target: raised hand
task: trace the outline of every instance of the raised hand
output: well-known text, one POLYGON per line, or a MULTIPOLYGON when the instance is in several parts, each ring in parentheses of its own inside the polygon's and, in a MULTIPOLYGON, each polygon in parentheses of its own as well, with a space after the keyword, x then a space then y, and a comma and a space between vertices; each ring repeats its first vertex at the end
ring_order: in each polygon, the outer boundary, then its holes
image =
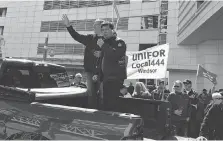
POLYGON ((67 27, 71 26, 70 22, 66 14, 63 14, 62 19, 62 20, 66 27, 67 27))
POLYGON ((175 110, 174 113, 175 114, 179 116, 181 116, 182 112, 181 110, 175 110))

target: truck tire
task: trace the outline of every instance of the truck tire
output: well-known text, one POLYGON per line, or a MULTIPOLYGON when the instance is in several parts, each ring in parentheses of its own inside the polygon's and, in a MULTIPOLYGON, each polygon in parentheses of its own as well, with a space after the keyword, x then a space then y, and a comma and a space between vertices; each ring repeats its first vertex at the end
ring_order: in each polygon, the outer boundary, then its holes
POLYGON ((14 134, 13 134, 10 136, 5 139, 7 140, 49 140, 49 139, 45 137, 40 134, 31 132, 22 132, 14 134))

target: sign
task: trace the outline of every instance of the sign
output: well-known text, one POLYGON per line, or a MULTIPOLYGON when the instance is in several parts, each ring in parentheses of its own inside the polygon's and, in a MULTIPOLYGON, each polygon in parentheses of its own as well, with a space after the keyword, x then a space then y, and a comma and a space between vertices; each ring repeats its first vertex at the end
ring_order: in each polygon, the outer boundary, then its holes
POLYGON ((70 84, 68 75, 65 73, 57 73, 55 74, 50 74, 50 77, 54 79, 56 82, 59 88, 60 87, 69 86, 70 84))
POLYGON ((211 81, 213 84, 217 84, 217 75, 209 71, 208 71, 202 67, 203 66, 198 65, 197 76, 204 77, 211 81))
POLYGON ((128 58, 127 73, 127 79, 156 79, 165 78, 166 74, 168 58, 169 50, 169 44, 163 44, 165 45, 161 45, 146 49, 146 50, 134 52, 127 54, 128 58))

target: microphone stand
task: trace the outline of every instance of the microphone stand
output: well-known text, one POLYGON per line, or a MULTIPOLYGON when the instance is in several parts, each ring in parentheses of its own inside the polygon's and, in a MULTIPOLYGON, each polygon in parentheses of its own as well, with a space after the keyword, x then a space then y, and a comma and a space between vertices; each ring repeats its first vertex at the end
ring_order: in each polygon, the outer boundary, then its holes
MULTIPOLYGON (((96 69, 100 68, 99 65, 100 67, 100 63, 102 60, 101 61, 102 57, 98 57, 96 61, 96 69)), ((103 36, 98 36, 98 39, 100 39, 104 40, 103 36)), ((100 75, 100 71, 99 74, 100 75)), ((98 77, 100 78, 100 76, 98 77)), ((101 49, 100 50, 101 52, 101 49)))

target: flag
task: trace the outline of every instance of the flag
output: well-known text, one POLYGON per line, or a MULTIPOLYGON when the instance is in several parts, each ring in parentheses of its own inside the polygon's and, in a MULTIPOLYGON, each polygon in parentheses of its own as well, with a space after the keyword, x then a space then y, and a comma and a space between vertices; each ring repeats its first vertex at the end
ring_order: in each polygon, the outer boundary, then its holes
POLYGON ((115 1, 114 0, 113 7, 116 13, 117 19, 120 19, 120 17, 117 6, 116 5, 115 1))
POLYGON ((198 76, 207 78, 209 80, 214 84, 217 84, 217 75, 209 71, 208 71, 202 67, 203 66, 198 65, 197 76, 198 78, 198 76))
POLYGON ((115 0, 113 0, 113 10, 115 10, 117 18, 115 29, 116 31, 117 29, 117 28, 120 17, 117 6, 116 5, 115 0))

